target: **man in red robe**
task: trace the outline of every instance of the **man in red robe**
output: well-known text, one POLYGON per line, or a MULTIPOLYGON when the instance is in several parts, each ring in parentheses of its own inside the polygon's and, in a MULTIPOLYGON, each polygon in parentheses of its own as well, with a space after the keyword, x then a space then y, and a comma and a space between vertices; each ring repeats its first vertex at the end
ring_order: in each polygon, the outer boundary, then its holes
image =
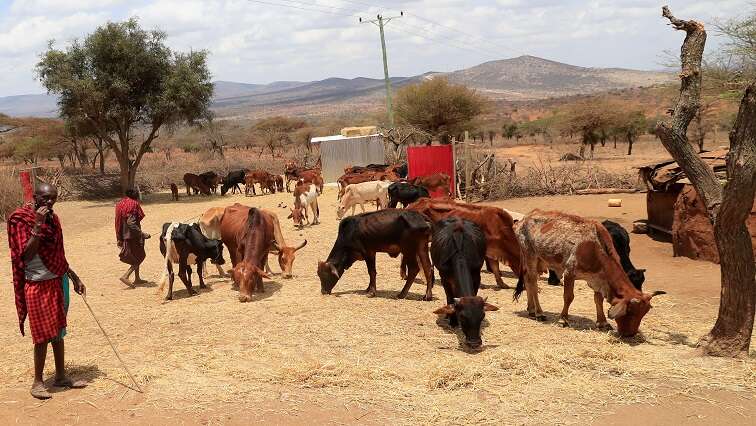
POLYGON ((135 285, 147 283, 140 276, 140 266, 146 257, 145 248, 145 240, 150 238, 150 235, 142 232, 141 222, 145 215, 139 203, 139 195, 137 191, 133 189, 129 189, 125 191, 125 196, 116 204, 115 211, 115 224, 117 243, 120 250, 119 259, 124 263, 128 264, 129 268, 119 280, 132 288, 135 285), (133 284, 127 281, 132 273, 136 274, 133 284))
POLYGON ((78 388, 86 386, 83 381, 73 381, 65 375, 64 342, 69 277, 73 283, 75 292, 84 296, 86 289, 76 273, 69 266, 65 257, 61 225, 57 216, 53 212, 53 206, 57 200, 57 190, 53 185, 41 184, 35 188, 34 203, 25 205, 12 213, 8 220, 7 227, 11 257, 16 309, 18 314, 20 332, 24 335, 24 323, 27 315, 34 345, 34 380, 31 390, 33 396, 40 399, 47 399, 51 397, 43 382, 43 372, 46 359, 48 342, 52 342, 56 371, 53 385, 57 387, 78 388))

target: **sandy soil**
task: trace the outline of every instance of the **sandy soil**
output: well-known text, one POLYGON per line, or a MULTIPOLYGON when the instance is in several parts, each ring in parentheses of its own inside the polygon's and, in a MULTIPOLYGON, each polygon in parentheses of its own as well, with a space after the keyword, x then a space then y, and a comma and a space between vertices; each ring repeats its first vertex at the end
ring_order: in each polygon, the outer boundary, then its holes
MULTIPOLYGON (((569 330, 523 318, 524 303, 513 304, 510 290, 496 290, 492 275, 484 275, 483 295, 502 309, 490 315, 484 333, 485 351, 472 355, 458 349, 458 335, 439 325, 431 311, 442 304, 443 289, 434 287, 435 301, 421 302, 423 284, 415 284, 407 301, 393 299, 400 288, 397 260, 379 256, 378 297, 370 300, 362 294, 368 278, 363 262, 355 265, 336 286, 334 296, 321 296, 315 270, 317 260, 326 258, 337 233, 335 190, 327 189, 320 203, 323 224, 295 231, 280 203, 290 204, 289 193, 258 197, 184 198, 178 203, 168 203, 168 194, 155 194, 146 202, 144 228, 155 235, 164 221, 193 219, 209 207, 240 202, 277 211, 290 244, 306 238, 309 242, 296 259, 294 279, 266 281, 266 293, 247 304, 239 304, 227 278, 209 277, 209 288, 190 298, 178 281, 174 301, 164 303, 154 288, 163 268, 156 238, 150 240, 143 275, 152 283, 130 290, 116 280, 125 268, 118 262, 113 227, 113 202, 65 202, 55 206, 64 226, 68 259, 89 287, 88 300, 146 392, 135 393, 82 302, 74 297, 69 314, 67 360, 73 374, 91 381, 88 389, 56 393, 50 402, 38 402, 28 395, 32 364, 30 339, 18 336, 4 231, 0 247, 0 279, 7 284, 0 287, 0 341, 4 356, 0 371, 0 423, 118 423, 240 424, 254 422, 285 424, 336 423, 568 423, 637 424, 639 413, 648 424, 751 424, 756 411, 756 355, 745 361, 698 358, 691 347, 715 320, 719 292, 718 265, 671 257, 671 245, 642 235, 631 235, 632 258, 637 267, 648 268, 646 288, 668 290, 642 324, 643 336, 628 342, 592 329, 595 312, 587 286, 579 285, 571 314, 577 327, 569 330)), ((644 194, 623 195, 623 208, 606 208, 606 196, 551 197, 510 200, 494 204, 524 213, 532 208, 557 209, 596 218, 609 218, 626 225, 645 216, 644 194)), ((542 304, 551 318, 561 309, 561 288, 543 286, 542 304)), ((510 274, 504 279, 513 285, 515 281, 510 274)))

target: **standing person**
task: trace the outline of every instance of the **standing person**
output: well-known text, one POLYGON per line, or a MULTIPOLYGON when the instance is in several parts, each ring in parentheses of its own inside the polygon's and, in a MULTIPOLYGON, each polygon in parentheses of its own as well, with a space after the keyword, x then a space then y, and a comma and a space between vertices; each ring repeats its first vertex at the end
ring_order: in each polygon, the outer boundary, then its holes
POLYGON ((21 334, 25 336, 24 323, 27 315, 34 345, 34 379, 31 390, 32 396, 39 399, 52 398, 43 381, 43 372, 46 359, 48 342, 52 343, 56 371, 53 385, 57 387, 82 388, 86 386, 85 381, 73 381, 65 374, 64 337, 66 333, 69 292, 68 288, 69 278, 73 283, 75 292, 84 296, 87 290, 76 273, 70 268, 65 257, 61 224, 52 207, 57 200, 57 190, 54 185, 40 184, 35 189, 33 205, 28 204, 14 211, 8 219, 7 227, 12 266, 15 300, 21 334))
POLYGON ((126 285, 131 286, 138 284, 142 284, 146 282, 140 278, 140 266, 146 256, 144 245, 146 240, 151 236, 142 232, 141 227, 141 221, 145 216, 138 200, 138 193, 133 189, 129 189, 125 191, 125 196, 116 204, 115 211, 115 227, 118 246, 121 250, 119 256, 121 262, 128 264, 129 268, 126 272, 120 279, 126 285), (127 280, 133 272, 136 275, 133 284, 127 280))

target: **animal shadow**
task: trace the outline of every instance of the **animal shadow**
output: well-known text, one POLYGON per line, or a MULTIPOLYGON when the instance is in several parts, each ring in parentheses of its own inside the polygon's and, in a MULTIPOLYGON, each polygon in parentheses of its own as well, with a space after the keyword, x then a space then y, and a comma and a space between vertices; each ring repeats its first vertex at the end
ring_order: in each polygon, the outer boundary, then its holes
MULTIPOLYGON (((472 349, 465 344, 465 336, 460 326, 453 328, 450 326, 449 321, 444 315, 439 315, 436 321, 436 323, 446 334, 455 336, 458 344, 456 348, 446 347, 443 349, 457 349, 468 354, 475 355, 482 353, 485 349, 498 347, 498 345, 490 345, 486 343, 485 335, 482 335, 483 340, 483 344, 480 348, 472 349)), ((481 324, 481 334, 489 325, 488 319, 484 319, 481 324)))
MULTIPOLYGON (((256 292, 252 293, 252 299, 249 303, 262 301, 271 297, 276 293, 280 291, 283 285, 274 280, 269 281, 264 281, 264 293, 256 292)), ((234 289, 238 294, 238 288, 234 289)))
MULTIPOLYGON (((596 330, 596 324, 594 320, 586 317, 573 315, 568 316, 569 327, 564 327, 576 330, 596 330)), ((555 313, 545 312, 542 314, 547 318, 544 320, 538 320, 535 318, 529 316, 527 310, 524 311, 514 312, 514 314, 520 317, 529 319, 546 324, 556 324, 559 319, 559 315, 555 313)))

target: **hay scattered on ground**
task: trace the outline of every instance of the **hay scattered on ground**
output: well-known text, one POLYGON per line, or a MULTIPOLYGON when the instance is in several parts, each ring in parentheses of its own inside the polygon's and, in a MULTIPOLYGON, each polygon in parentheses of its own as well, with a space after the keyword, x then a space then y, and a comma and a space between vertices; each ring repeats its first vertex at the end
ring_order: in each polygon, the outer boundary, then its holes
MULTIPOLYGON (((650 401, 673 388, 680 394, 693 395, 707 388, 756 393, 756 361, 693 357, 693 343, 709 329, 716 312, 715 300, 691 311, 687 302, 672 295, 653 299, 655 306, 641 325, 642 335, 626 342, 613 334, 592 330, 595 313, 592 294, 583 283, 578 285, 571 311, 574 328, 565 329, 553 324, 562 302, 561 288, 542 286, 541 302, 547 313, 554 313, 545 324, 523 317, 524 301, 514 305, 511 290, 496 290, 492 275, 484 274, 482 294, 501 309, 488 314, 483 336, 485 347, 481 353, 467 353, 459 349, 460 335, 439 324, 432 311, 442 304, 443 288, 434 286, 434 302, 421 302, 424 284, 414 284, 408 301, 393 299, 401 288, 397 260, 378 255, 378 298, 370 299, 361 294, 367 283, 367 270, 361 262, 348 271, 330 296, 321 296, 315 270, 316 260, 325 258, 336 236, 335 191, 329 189, 320 204, 323 224, 299 232, 282 219, 286 240, 308 239, 295 264, 295 279, 266 281, 266 293, 247 304, 240 304, 227 278, 209 277, 209 289, 190 299, 177 279, 174 301, 162 303, 151 288, 126 289, 116 280, 122 269, 112 237, 112 203, 64 203, 57 209, 63 217, 70 259, 89 286, 89 301, 147 393, 133 408, 180 409, 187 413, 207 413, 224 404, 259 401, 278 402, 282 410, 295 411, 297 404, 284 402, 305 400, 319 406, 342 405, 369 408, 372 417, 395 423, 582 423, 600 414, 608 405, 650 401)), ((94 381, 80 397, 100 406, 122 398, 129 381, 82 305, 74 297, 67 341, 69 359, 77 374, 94 381)), ((193 199, 176 204, 148 203, 145 227, 154 234, 164 221, 201 212, 209 206, 236 201, 269 208, 289 199, 289 193, 255 198, 193 199)), ((11 378, 11 387, 26 388, 30 377, 30 343, 9 331, 0 335, 0 342, 9 356, 0 367, 0 376, 11 378)), ((3 330, 16 330, 10 286, 1 286, 0 297, 6 302, 0 324, 3 330)), ((148 249, 145 277, 152 278, 162 270, 155 238, 148 249)), ((7 259, 7 244, 1 243, 2 256, 7 259)), ((2 269, 2 278, 9 279, 7 267, 2 269)), ((504 277, 511 286, 516 280, 504 277)))

